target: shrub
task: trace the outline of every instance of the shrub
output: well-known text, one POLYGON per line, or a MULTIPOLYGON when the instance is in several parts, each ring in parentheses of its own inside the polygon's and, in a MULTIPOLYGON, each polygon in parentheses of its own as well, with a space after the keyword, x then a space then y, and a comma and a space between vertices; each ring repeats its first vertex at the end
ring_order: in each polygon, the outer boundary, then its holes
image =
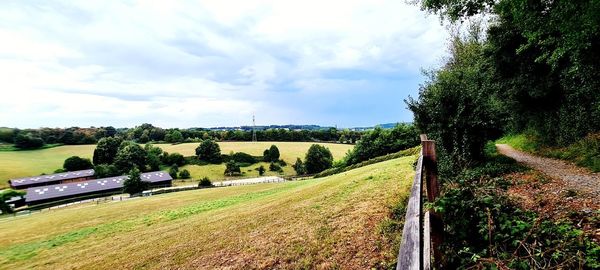
POLYGON ((209 187, 213 186, 211 180, 207 177, 203 177, 198 184, 199 187, 209 187))
POLYGON ((333 162, 333 157, 329 149, 321 145, 313 144, 309 149, 306 155, 305 162, 305 167, 308 174, 318 173, 327 169, 331 167, 333 162))
POLYGON ((137 194, 148 188, 148 183, 141 180, 141 174, 139 169, 135 168, 134 168, 129 172, 128 177, 123 183, 123 192, 127 193, 131 195, 137 194))
POLYGON ((174 164, 174 165, 170 167, 169 171, 169 175, 174 179, 177 179, 179 170, 178 166, 174 164))
POLYGON ((219 163, 221 160, 221 152, 220 148, 218 144, 212 140, 205 140, 196 148, 195 152, 199 159, 202 160, 213 163, 219 163))
POLYGON ((116 166, 112 165, 104 164, 99 164, 101 165, 97 165, 94 167, 95 173, 95 177, 98 178, 104 178, 116 176, 120 175, 120 173, 116 166))
POLYGON ((33 149, 42 147, 44 145, 44 141, 41 138, 32 136, 31 134, 27 134, 19 133, 15 138, 14 142, 16 148, 25 149, 33 149))
POLYGON ((279 150, 276 145, 271 145, 271 147, 263 152, 263 157, 264 161, 269 162, 274 162, 278 161, 280 157, 280 153, 279 150))
POLYGON ((266 170, 264 166, 262 165, 260 166, 256 169, 261 177, 262 176, 263 176, 266 170))
POLYGON ((183 155, 178 153, 172 153, 168 155, 165 160, 167 162, 163 164, 169 165, 173 165, 182 166, 186 164, 186 161, 183 155))
POLYGON ((232 160, 230 160, 230 161, 226 163, 226 168, 224 174, 230 176, 237 175, 241 174, 241 170, 239 164, 232 160))
POLYGON ((90 160, 89 159, 81 158, 77 156, 73 156, 68 158, 64 161, 63 168, 67 171, 71 171, 84 170, 93 168, 93 166, 90 160))
POLYGON ((306 174, 306 169, 304 165, 304 164, 300 158, 297 158, 296 162, 292 166, 294 170, 295 170, 297 175, 302 175, 306 174))
POLYGON ((279 172, 283 171, 282 170, 282 168, 278 165, 277 164, 272 162, 271 164, 270 162, 269 169, 270 171, 279 172))
POLYGON ((186 169, 182 170, 179 174, 179 178, 182 179, 189 179, 191 177, 190 172, 186 169))
POLYGON ((239 152, 232 154, 230 157, 230 159, 238 163, 240 163, 253 164, 257 162, 256 158, 249 154, 241 152, 239 152))
POLYGON ((287 166, 287 163, 283 160, 281 159, 277 161, 278 164, 283 167, 287 166))

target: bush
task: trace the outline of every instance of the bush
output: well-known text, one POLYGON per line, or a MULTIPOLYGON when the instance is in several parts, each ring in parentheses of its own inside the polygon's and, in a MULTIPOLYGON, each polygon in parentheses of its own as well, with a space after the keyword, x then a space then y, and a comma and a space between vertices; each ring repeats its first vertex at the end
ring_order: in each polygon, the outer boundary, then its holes
POLYGON ((278 164, 283 167, 287 166, 287 163, 283 160, 281 159, 277 161, 278 164))
POLYGON ((306 169, 304 165, 304 164, 300 158, 297 158, 297 159, 294 165, 292 165, 293 169, 295 170, 297 175, 302 175, 306 174, 306 169))
POLYGON ((67 171, 73 171, 84 170, 93 168, 92 162, 89 159, 81 158, 77 156, 73 156, 66 159, 63 164, 63 168, 67 171))
POLYGON ((56 169, 54 172, 55 174, 58 173, 63 173, 68 171, 63 168, 58 168, 60 169, 56 169))
POLYGON ((256 158, 249 154, 241 152, 239 152, 232 154, 230 157, 230 159, 238 163, 240 163, 253 164, 258 162, 256 158))
POLYGON ((305 162, 306 173, 311 174, 318 173, 327 169, 331 167, 333 162, 333 157, 329 149, 321 145, 313 144, 309 149, 306 155, 305 162))
POLYGON ((183 155, 178 153, 170 153, 165 159, 165 165, 173 165, 182 166, 186 164, 186 161, 183 155))
POLYGON ((137 194, 148 188, 148 183, 141 180, 141 173, 139 169, 135 168, 134 168, 129 172, 128 177, 123 183, 123 192, 127 193, 131 195, 137 194))
POLYGON ((171 166, 169 170, 169 174, 173 179, 177 179, 178 175, 179 169, 177 165, 172 165, 174 166, 171 166))
POLYGON ((198 184, 199 187, 209 187, 213 186, 211 180, 207 177, 203 177, 198 184))
POLYGON ((259 176, 263 176, 266 170, 264 166, 263 165, 259 166, 256 170, 258 171, 259 175, 259 176))
POLYGON ((276 145, 271 145, 271 147, 263 152, 263 160, 266 162, 274 162, 278 161, 280 157, 280 153, 279 150, 276 145))
POLYGON ((202 160, 213 163, 217 163, 221 162, 221 152, 220 148, 218 144, 212 140, 205 140, 196 148, 195 152, 199 159, 202 160))
POLYGON ((190 172, 186 169, 182 170, 179 174, 179 178, 182 179, 189 179, 191 177, 190 172))
POLYGON ((270 163, 269 168, 270 171, 278 172, 282 172, 283 171, 281 167, 275 163, 271 162, 273 163, 270 163))
POLYGON ((25 149, 33 149, 42 147, 44 145, 44 141, 41 138, 32 136, 31 134, 27 134, 19 133, 15 138, 14 143, 16 148, 25 149))
POLYGON ((100 178, 104 178, 116 176, 120 175, 120 173, 116 166, 112 165, 104 164, 99 164, 101 165, 96 165, 94 168, 95 173, 95 177, 99 179, 100 178))
POLYGON ((224 174, 230 176, 237 175, 241 174, 241 170, 239 164, 232 160, 230 160, 230 161, 226 163, 226 168, 224 174))

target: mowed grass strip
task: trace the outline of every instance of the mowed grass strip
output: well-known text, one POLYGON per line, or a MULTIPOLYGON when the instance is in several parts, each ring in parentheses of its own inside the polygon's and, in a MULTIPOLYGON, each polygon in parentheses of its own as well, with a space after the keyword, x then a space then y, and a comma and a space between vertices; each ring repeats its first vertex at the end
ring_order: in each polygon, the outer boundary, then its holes
POLYGON ((326 178, 292 182, 200 190, 168 194, 122 202, 59 210, 0 222, 0 268, 15 269, 81 269, 132 269, 149 268, 154 269, 177 268, 189 269, 236 268, 343 268, 362 269, 380 266, 381 262, 393 260, 397 251, 393 242, 383 236, 381 227, 389 215, 391 207, 406 197, 413 174, 412 169, 413 157, 406 157, 376 164, 326 178))
MULTIPOLYGON (((0 151, 0 188, 8 187, 8 179, 38 175, 44 173, 49 174, 62 167, 65 159, 71 156, 78 156, 86 158, 92 158, 95 145, 65 145, 46 149, 19 151, 0 151)), ((308 149, 313 143, 307 142, 219 142, 223 154, 227 154, 231 152, 245 152, 254 155, 262 155, 263 151, 273 144, 277 145, 280 150, 281 158, 291 164, 299 157, 303 158, 308 149)), ((210 165, 208 166, 186 166, 194 178, 200 178, 206 176, 212 179, 218 179, 223 178, 224 165, 210 165)), ((156 144, 169 153, 180 153, 186 156, 195 155, 195 149, 200 143, 186 143, 177 145, 165 144, 156 144)), ((330 149, 336 159, 342 158, 353 146, 351 145, 324 143, 330 149)), ((250 170, 245 177, 255 176, 259 174, 253 169, 257 166, 245 169, 250 170)), ((293 169, 289 165, 283 170, 288 174, 293 173, 293 169)))

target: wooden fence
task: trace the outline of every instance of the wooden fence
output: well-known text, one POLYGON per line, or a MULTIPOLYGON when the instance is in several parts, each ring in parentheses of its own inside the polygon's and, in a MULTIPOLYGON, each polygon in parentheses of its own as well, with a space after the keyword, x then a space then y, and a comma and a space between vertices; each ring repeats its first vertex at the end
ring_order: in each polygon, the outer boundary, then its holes
POLYGON ((439 248, 442 241, 443 229, 441 217, 432 210, 423 211, 423 192, 425 192, 428 202, 433 202, 439 195, 439 185, 437 179, 437 160, 435 150, 435 141, 428 140, 426 135, 421 135, 421 139, 422 149, 415 170, 416 171, 407 207, 400 249, 398 255, 398 259, 396 269, 409 269, 411 270, 432 269, 434 265, 439 265, 441 260, 441 256, 439 248))

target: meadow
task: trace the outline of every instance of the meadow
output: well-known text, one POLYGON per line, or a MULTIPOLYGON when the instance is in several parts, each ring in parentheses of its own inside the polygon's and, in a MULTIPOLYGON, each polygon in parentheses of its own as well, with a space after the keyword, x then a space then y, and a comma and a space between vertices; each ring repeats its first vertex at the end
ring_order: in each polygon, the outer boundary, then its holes
POLYGON ((0 220, 0 267, 7 269, 244 269, 266 268, 321 269, 356 269, 389 268, 394 262, 399 242, 401 226, 391 221, 389 217, 397 205, 403 205, 414 174, 412 167, 415 157, 410 156, 379 163, 324 178, 289 182, 196 190, 101 204, 87 204, 25 216, 0 220))
MULTIPOLYGON (((38 175, 44 173, 48 174, 59 168, 61 168, 65 159, 71 156, 78 156, 88 158, 92 158, 95 145, 67 145, 50 148, 37 150, 15 151, 0 151, 0 188, 8 187, 7 181, 12 178, 24 177, 38 175)), ((293 169, 289 166, 295 161, 297 157, 303 158, 307 150, 314 143, 306 142, 219 142, 222 153, 227 154, 232 151, 237 152, 245 152, 252 155, 262 155, 263 151, 273 144, 277 145, 280 151, 282 159, 289 163, 284 169, 284 174, 293 174, 293 169)), ((195 179, 207 176, 208 177, 215 180, 224 178, 223 173, 226 166, 222 165, 212 165, 202 166, 190 165, 183 167, 189 170, 195 179)), ((156 144, 169 153, 180 153, 187 157, 195 154, 195 149, 199 143, 185 143, 176 145, 168 144, 156 144)), ((338 159, 344 156, 347 151, 353 147, 352 145, 340 144, 322 143, 332 151, 334 158, 338 159)), ((247 173, 242 177, 258 176, 258 171, 252 170, 260 165, 255 165, 247 168, 241 168, 247 173)), ((268 172, 267 175, 274 175, 274 172, 268 172)), ((264 164, 268 170, 268 164, 264 164)))

